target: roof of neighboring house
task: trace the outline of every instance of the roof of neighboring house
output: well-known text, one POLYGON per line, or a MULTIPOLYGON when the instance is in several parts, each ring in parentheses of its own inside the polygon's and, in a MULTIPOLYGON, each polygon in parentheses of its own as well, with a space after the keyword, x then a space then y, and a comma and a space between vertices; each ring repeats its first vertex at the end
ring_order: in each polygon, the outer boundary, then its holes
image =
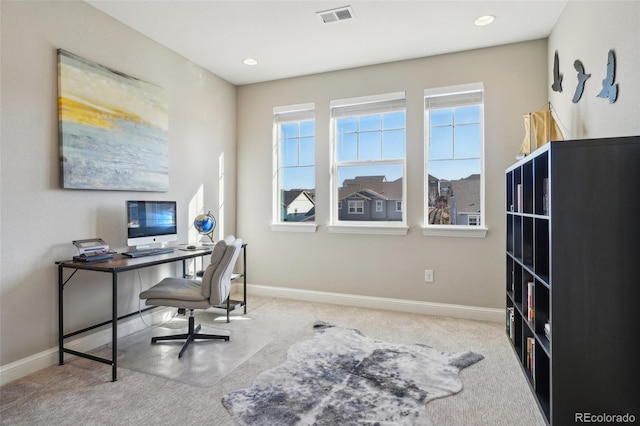
POLYGON ((387 181, 385 176, 359 176, 352 179, 348 179, 343 182, 343 187, 339 189, 338 199, 342 200, 351 196, 357 194, 366 198, 379 198, 385 200, 402 200, 402 178, 389 182, 387 181))
POLYGON ((457 212, 460 213, 466 212, 467 213, 480 211, 480 195, 479 191, 480 187, 479 182, 480 178, 480 174, 472 174, 466 178, 458 180, 454 180, 450 181, 452 192, 455 197, 455 204, 457 212))

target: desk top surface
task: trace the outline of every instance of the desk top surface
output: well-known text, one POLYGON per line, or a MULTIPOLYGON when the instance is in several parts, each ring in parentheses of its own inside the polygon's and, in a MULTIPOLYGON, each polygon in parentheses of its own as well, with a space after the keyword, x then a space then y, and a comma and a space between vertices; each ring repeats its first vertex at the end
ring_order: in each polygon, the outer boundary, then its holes
POLYGON ((174 252, 133 258, 120 254, 114 254, 112 258, 107 260, 94 262, 86 262, 70 260, 59 261, 55 263, 61 268, 69 268, 109 272, 116 272, 136 269, 198 257, 212 254, 212 249, 208 248, 192 250, 181 248, 176 248, 174 252))

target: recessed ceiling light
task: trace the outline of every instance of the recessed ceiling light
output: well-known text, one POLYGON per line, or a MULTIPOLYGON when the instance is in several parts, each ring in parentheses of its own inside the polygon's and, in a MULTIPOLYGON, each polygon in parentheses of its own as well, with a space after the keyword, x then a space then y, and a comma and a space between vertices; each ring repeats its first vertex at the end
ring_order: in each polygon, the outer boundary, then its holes
POLYGON ((258 61, 252 58, 247 58, 243 60, 243 62, 245 65, 252 66, 257 65, 258 61))
POLYGON ((493 15, 485 15, 478 18, 474 22, 476 26, 485 26, 490 24, 494 21, 496 17, 493 15))

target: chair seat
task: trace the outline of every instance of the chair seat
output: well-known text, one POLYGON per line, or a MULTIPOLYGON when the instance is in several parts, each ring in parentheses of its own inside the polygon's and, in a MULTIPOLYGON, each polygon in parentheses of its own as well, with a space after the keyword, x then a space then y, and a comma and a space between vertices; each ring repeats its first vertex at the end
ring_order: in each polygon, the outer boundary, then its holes
POLYGON ((145 304, 152 306, 169 306, 190 309, 206 309, 210 307, 210 303, 208 299, 203 296, 201 289, 201 282, 179 278, 168 277, 164 279, 156 285, 141 293, 140 297, 146 300, 145 304))
POLYGON ((195 301, 206 300, 202 294, 201 289, 201 282, 199 281, 182 279, 182 278, 167 277, 157 284, 139 294, 141 298, 166 298, 190 301, 195 301))

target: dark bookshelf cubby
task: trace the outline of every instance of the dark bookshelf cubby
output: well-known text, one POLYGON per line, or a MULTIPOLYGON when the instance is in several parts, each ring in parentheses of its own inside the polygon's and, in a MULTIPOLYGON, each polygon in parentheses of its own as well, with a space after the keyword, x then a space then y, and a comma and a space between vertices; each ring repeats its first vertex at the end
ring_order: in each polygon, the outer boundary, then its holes
POLYGON ((506 203, 506 279, 507 335, 546 422, 558 425, 574 424, 586 415, 632 416, 640 421, 640 392, 637 380, 640 376, 640 364, 633 349, 640 319, 636 306, 640 298, 640 228, 637 224, 640 202, 640 136, 550 142, 508 168, 505 173, 506 203))

